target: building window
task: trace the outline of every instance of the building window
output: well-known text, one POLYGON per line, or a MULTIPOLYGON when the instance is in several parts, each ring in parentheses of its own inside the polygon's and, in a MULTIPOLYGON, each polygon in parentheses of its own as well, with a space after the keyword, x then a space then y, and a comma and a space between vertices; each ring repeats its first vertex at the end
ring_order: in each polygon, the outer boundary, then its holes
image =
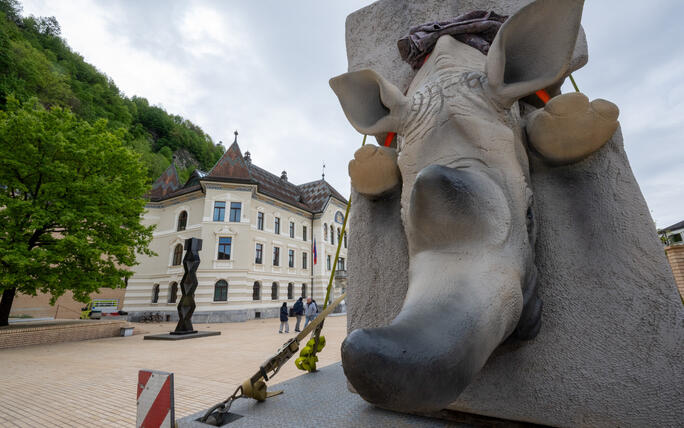
POLYGON ((279 217, 275 217, 274 220, 274 233, 276 234, 280 234, 280 219, 279 217))
POLYGON ((279 266, 279 252, 280 248, 278 247, 274 247, 273 250, 273 266, 279 266))
POLYGON ((287 292, 288 300, 290 300, 294 299, 294 283, 289 283, 288 286, 287 292))
POLYGON ((337 240, 339 244, 339 242, 341 237, 341 233, 340 228, 337 228, 337 240))
POLYGON ((303 241, 307 241, 307 226, 302 226, 302 237, 303 241))
POLYGON ((301 297, 306 298, 307 296, 307 287, 306 283, 303 283, 301 287, 301 297))
POLYGON ((214 205, 213 221, 224 221, 226 204, 225 202, 217 201, 216 201, 214 205))
POLYGON ((682 234, 680 233, 673 233, 675 234, 671 234, 669 237, 672 243, 678 243, 682 242, 682 234))
POLYGON ((293 268, 295 267, 295 254, 294 250, 288 250, 288 267, 293 268))
POLYGON ((328 230, 327 223, 324 223, 323 227, 324 235, 324 241, 327 241, 328 239, 328 230))
POLYGON ((258 212, 257 215, 257 229, 260 230, 264 230, 264 213, 262 212, 258 212))
POLYGON ((214 301, 227 301, 228 285, 228 283, 224 280, 220 280, 216 282, 214 289, 214 301))
POLYGON ((256 244, 256 248, 255 263, 258 264, 262 264, 263 254, 263 244, 259 243, 256 244))
POLYGON ((330 243, 334 245, 335 241, 334 240, 334 229, 333 225, 330 225, 330 243))
POLYGON ((258 301, 256 300, 261 300, 261 284, 257 281, 255 281, 253 285, 253 300, 258 301))
POLYGON ((159 295, 159 284, 155 284, 153 287, 152 298, 151 303, 158 303, 159 295))
POLYGON ((340 257, 339 259, 338 257, 338 263, 337 270, 340 271, 344 271, 345 269, 345 259, 340 257))
POLYGON ((176 303, 177 299, 178 284, 174 281, 169 287, 169 293, 167 301, 169 303, 176 303))
POLYGON ((343 236, 344 243, 344 247, 346 250, 347 246, 347 235, 346 230, 343 236))
POLYGON ((239 202, 231 202, 230 207, 230 213, 229 218, 230 222, 240 222, 241 218, 241 203, 239 202))
POLYGON ((331 270, 331 257, 329 254, 327 257, 327 270, 331 270))
POLYGON ((278 284, 277 282, 273 282, 272 284, 271 295, 271 300, 278 300, 278 284))
POLYGON ((183 245, 181 244, 177 244, 174 249, 172 264, 174 266, 176 266, 181 265, 182 261, 183 251, 183 245))
POLYGON ((290 234, 290 238, 294 238, 295 236, 295 224, 294 222, 290 222, 289 228, 290 234))
POLYGON ((220 260, 231 260, 231 253, 232 237, 220 237, 219 240, 218 250, 218 254, 217 259, 220 260))
POLYGON ((188 216, 186 211, 183 211, 179 214, 177 226, 177 231, 182 231, 186 229, 188 216))
POLYGON ((302 269, 307 269, 308 258, 308 254, 305 252, 303 253, 302 254, 302 269))

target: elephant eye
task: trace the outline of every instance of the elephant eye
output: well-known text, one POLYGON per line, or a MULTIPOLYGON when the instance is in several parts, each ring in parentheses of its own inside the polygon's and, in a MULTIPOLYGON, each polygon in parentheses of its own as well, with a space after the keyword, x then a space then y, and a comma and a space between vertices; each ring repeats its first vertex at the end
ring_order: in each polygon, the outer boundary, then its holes
POLYGON ((483 76, 483 74, 482 73, 474 72, 470 72, 465 74, 465 81, 468 86, 472 88, 474 88, 482 86, 482 82, 481 80, 483 76))

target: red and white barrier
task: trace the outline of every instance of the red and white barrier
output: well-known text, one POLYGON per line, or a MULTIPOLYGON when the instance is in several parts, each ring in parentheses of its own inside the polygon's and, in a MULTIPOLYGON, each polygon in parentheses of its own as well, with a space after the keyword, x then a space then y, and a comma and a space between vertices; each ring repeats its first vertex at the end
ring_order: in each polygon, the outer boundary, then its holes
POLYGON ((173 428, 174 424, 174 418, 173 373, 164 372, 152 370, 140 370, 138 375, 137 398, 137 415, 136 428, 173 428))

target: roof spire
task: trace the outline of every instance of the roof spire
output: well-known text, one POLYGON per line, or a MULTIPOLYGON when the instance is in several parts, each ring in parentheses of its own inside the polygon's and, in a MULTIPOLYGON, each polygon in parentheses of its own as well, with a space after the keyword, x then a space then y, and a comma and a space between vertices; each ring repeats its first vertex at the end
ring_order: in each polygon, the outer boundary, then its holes
POLYGON ((322 179, 325 180, 325 166, 326 168, 325 162, 323 162, 322 173, 322 179))
POLYGON ((237 138, 239 134, 237 130, 235 130, 234 133, 235 136, 234 143, 237 143, 237 138))

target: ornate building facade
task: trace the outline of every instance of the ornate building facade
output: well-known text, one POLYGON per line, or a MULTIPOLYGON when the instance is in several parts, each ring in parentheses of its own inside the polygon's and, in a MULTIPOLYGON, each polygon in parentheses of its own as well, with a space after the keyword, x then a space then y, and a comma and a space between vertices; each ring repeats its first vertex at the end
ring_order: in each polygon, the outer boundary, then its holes
POLYGON ((181 293, 183 246, 184 240, 193 237, 202 239, 201 263, 197 273, 199 284, 195 294, 196 307, 193 322, 215 322, 236 321, 277 316, 283 301, 290 306, 300 296, 310 296, 322 303, 330 274, 338 240, 343 242, 337 267, 339 279, 346 277, 347 239, 341 232, 347 200, 323 179, 299 185, 290 183, 285 172, 277 176, 253 164, 249 152, 242 154, 236 140, 208 173, 195 170, 186 183, 181 184, 173 163, 153 185, 143 223, 156 226, 151 248, 158 255, 154 257, 141 256, 125 292, 124 310, 129 312, 129 319, 136 320, 146 313, 161 312, 173 320, 177 319, 176 306, 181 293))

